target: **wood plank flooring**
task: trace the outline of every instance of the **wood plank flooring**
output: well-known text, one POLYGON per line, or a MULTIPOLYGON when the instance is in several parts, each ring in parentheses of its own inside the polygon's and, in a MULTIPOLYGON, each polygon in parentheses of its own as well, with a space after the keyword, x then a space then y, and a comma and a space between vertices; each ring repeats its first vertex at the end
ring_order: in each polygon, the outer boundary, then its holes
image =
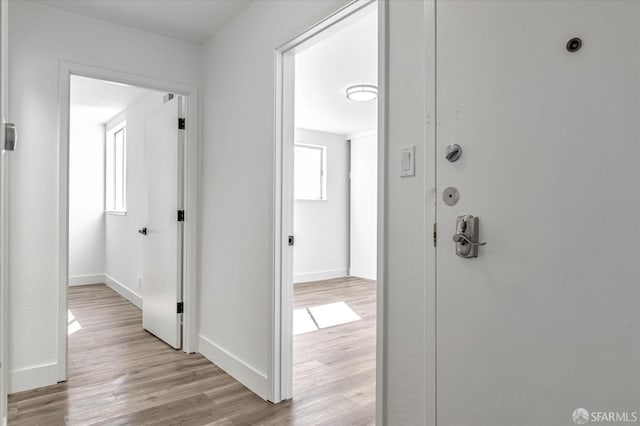
POLYGON ((334 425, 368 425, 374 423, 375 401, 375 282, 354 278, 347 278, 295 285, 294 305, 296 309, 344 300, 363 320, 323 329, 294 337, 294 400, 275 405, 265 402, 199 354, 187 354, 173 349, 142 329, 140 310, 104 285, 69 287, 69 308, 82 328, 69 336, 69 382, 15 394, 9 397, 9 425, 334 425))

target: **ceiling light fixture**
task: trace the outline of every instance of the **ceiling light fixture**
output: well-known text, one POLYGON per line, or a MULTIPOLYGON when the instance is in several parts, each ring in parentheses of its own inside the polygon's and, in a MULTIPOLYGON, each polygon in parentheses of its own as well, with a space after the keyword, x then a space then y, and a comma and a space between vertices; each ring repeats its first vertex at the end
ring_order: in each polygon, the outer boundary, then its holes
POLYGON ((366 85, 363 84, 351 86, 346 89, 346 95, 348 99, 355 101, 368 101, 373 100, 377 98, 378 89, 377 86, 371 85, 366 85))

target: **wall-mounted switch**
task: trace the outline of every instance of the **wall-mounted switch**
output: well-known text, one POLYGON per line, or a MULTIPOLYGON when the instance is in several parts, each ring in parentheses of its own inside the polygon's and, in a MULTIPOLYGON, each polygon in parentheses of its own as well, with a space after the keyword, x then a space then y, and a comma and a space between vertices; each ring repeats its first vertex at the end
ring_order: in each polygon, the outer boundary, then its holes
POLYGON ((401 177, 415 176, 415 145, 410 147, 406 147, 401 149, 401 177))

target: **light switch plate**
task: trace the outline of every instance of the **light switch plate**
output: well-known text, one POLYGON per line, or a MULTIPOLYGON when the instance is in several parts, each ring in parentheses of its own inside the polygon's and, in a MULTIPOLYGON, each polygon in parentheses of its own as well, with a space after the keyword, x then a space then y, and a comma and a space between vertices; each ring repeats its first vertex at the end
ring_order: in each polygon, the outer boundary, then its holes
POLYGON ((406 147, 401 149, 401 177, 415 176, 415 145, 410 147, 406 147))

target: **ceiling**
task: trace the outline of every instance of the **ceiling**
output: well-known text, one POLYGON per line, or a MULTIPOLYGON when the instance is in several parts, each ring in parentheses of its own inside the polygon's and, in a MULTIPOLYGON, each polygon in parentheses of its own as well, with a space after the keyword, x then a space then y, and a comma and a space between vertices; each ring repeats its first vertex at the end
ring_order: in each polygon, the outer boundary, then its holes
POLYGON ((132 28, 192 43, 200 44, 206 41, 222 26, 229 21, 244 7, 252 0, 31 0, 38 3, 132 28))
POLYGON ((295 56, 295 123, 297 127, 346 135, 375 130, 377 121, 377 100, 365 102, 357 102, 346 99, 346 87, 357 84, 368 84, 377 85, 377 13, 374 8, 370 13, 295 56))
POLYGON ((147 94, 159 92, 138 87, 115 83, 79 76, 71 76, 70 101, 70 112, 72 120, 81 120, 91 123, 105 123, 127 108, 143 96, 147 94))

